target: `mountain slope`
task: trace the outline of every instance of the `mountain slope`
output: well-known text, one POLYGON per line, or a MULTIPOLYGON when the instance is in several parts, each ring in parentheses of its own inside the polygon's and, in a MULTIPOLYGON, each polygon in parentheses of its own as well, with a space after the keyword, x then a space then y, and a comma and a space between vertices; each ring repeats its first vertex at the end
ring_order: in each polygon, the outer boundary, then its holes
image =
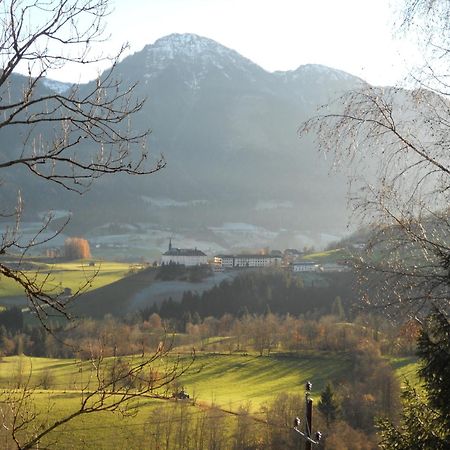
MULTIPOLYGON (((102 179, 91 192, 81 198, 62 196, 55 198, 52 207, 74 210, 72 226, 83 230, 106 221, 150 222, 174 228, 193 228, 218 226, 225 222, 248 222, 274 230, 285 229, 336 233, 346 225, 344 177, 330 177, 328 163, 320 158, 312 144, 307 139, 299 140, 297 134, 299 124, 314 113, 317 107, 347 90, 360 85, 361 80, 343 72, 318 65, 301 66, 295 71, 269 73, 246 58, 210 39, 190 34, 174 34, 160 39, 117 64, 116 76, 126 85, 138 82, 135 93, 140 98, 147 98, 144 108, 132 122, 133 127, 153 130, 148 141, 154 155, 164 154, 168 165, 163 171, 149 177, 116 177, 102 179)), ((34 192, 24 192, 32 206, 34 192)), ((42 186, 43 192, 50 188, 42 186)))

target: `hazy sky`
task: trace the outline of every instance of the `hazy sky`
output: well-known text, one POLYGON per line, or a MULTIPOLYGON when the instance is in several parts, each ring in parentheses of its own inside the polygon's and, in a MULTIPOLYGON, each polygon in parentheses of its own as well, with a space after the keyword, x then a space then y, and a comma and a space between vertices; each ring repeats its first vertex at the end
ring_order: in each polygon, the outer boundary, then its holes
MULTIPOLYGON (((394 35, 394 14, 395 0, 196 0, 116 0, 112 2, 114 10, 108 19, 108 28, 111 38, 103 47, 104 51, 111 52, 123 42, 129 42, 131 52, 136 52, 161 37, 173 33, 194 33, 211 38, 237 51, 269 71, 294 69, 303 64, 317 63, 344 70, 375 84, 395 84, 406 74, 414 54, 410 45, 394 35)), ((75 81, 95 78, 98 68, 79 75, 75 71, 50 74, 55 78, 70 81, 75 81)))

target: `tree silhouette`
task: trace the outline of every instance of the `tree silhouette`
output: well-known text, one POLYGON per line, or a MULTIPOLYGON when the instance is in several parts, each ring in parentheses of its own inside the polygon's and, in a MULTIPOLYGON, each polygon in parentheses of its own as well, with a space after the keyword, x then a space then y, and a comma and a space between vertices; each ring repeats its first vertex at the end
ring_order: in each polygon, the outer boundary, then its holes
POLYGON ((326 419, 327 427, 329 427, 331 423, 335 421, 339 412, 339 404, 335 396, 331 383, 327 383, 327 384, 324 390, 321 394, 321 397, 318 404, 318 408, 325 418, 326 419))

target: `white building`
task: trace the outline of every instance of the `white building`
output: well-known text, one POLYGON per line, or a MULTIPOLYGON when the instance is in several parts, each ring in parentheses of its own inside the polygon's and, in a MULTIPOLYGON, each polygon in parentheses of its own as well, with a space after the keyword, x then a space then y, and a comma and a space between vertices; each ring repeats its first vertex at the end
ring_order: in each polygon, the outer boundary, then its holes
POLYGON ((161 260, 161 264, 178 264, 188 266, 195 266, 208 264, 207 255, 201 251, 197 249, 187 249, 173 248, 170 239, 169 245, 169 249, 162 256, 161 260))
POLYGON ((233 268, 234 266, 234 256, 232 255, 218 255, 214 257, 214 264, 217 266, 224 268, 233 268))
POLYGON ((318 263, 311 261, 298 261, 293 263, 293 272, 313 272, 318 271, 320 270, 320 266, 318 263))
POLYGON ((225 268, 236 268, 259 267, 264 267, 277 266, 281 265, 282 256, 265 255, 243 254, 241 255, 217 255, 214 259, 214 263, 219 266, 225 268))
POLYGON ((324 272, 346 272, 351 271, 351 267, 348 266, 348 265, 336 263, 326 263, 322 264, 321 269, 324 272))

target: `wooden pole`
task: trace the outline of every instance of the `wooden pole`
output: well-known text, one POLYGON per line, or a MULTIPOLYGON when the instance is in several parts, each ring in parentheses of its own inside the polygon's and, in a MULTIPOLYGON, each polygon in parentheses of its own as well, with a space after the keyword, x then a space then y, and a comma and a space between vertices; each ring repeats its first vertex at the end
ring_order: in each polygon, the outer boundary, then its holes
MULTIPOLYGON (((306 403, 306 426, 305 424, 306 429, 305 430, 307 437, 312 438, 312 408, 313 400, 307 394, 306 403)), ((305 450, 312 450, 312 443, 306 439, 305 444, 305 450)))

